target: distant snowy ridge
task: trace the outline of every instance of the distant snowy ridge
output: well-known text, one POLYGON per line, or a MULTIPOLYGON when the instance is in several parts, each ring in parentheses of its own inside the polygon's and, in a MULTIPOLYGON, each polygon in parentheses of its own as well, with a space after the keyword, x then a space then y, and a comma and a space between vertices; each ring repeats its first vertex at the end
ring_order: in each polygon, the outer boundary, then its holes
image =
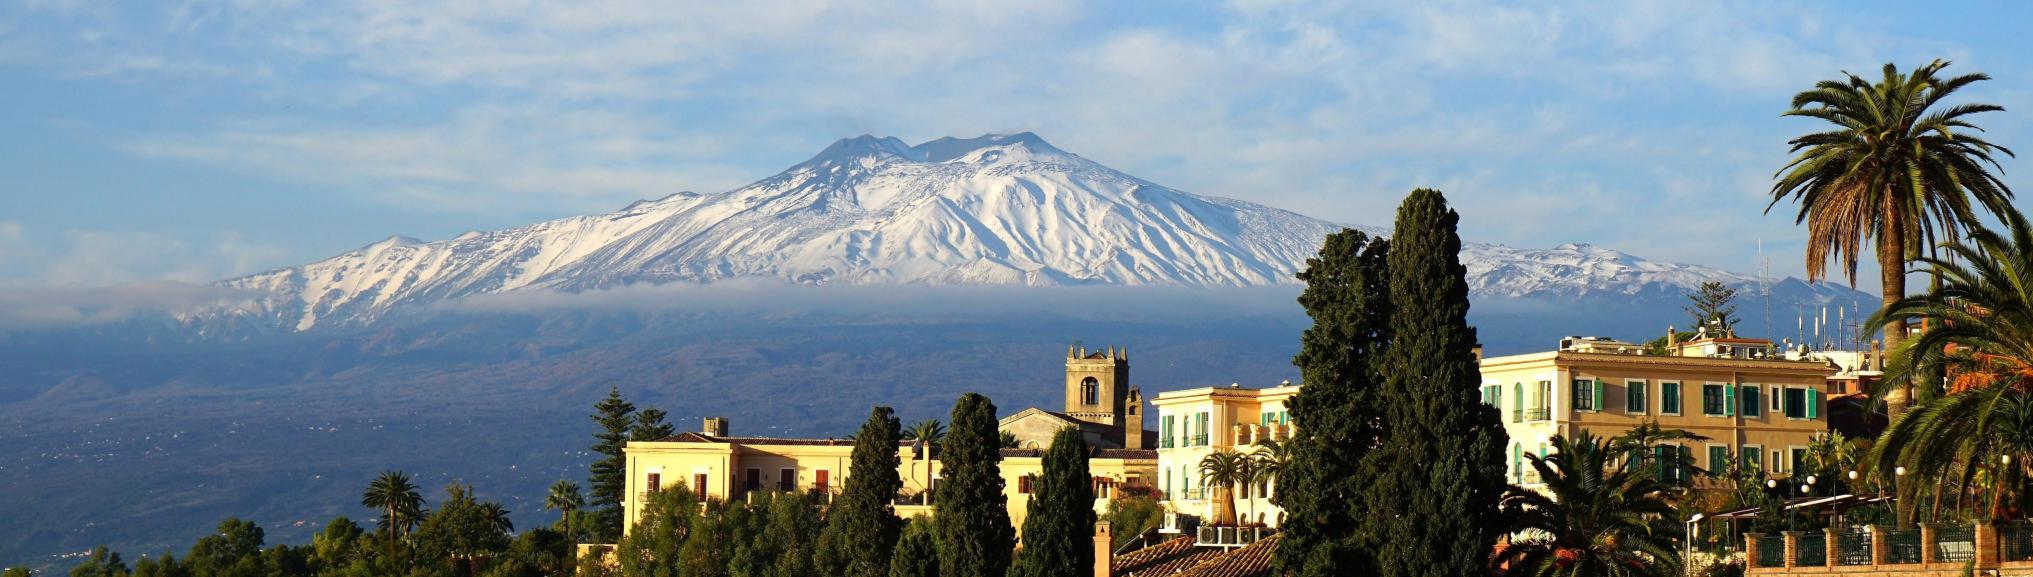
MULTIPOLYGON (((286 330, 371 323, 400 308, 525 289, 575 292, 631 285, 762 277, 802 284, 1252 286, 1288 284, 1337 224, 1253 203, 1187 193, 1142 180, 1054 147, 1030 132, 965 139, 943 138, 912 146, 892 137, 863 136, 837 141, 809 160, 745 187, 719 194, 678 193, 607 214, 573 217, 431 242, 396 236, 322 261, 221 282, 262 296, 230 309, 203 312, 199 317, 231 316, 286 330)), ((1629 295, 1689 288, 1707 279, 1741 285, 1756 279, 1712 268, 1649 261, 1610 250, 1575 244, 1540 250, 1468 243, 1463 252, 1473 291, 1480 295, 1521 296, 1629 295)))

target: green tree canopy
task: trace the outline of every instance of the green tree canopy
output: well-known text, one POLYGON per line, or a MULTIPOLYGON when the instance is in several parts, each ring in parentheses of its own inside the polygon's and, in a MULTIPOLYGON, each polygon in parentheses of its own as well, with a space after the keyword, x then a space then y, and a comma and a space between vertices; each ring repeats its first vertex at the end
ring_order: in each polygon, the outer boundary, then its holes
POLYGON ((1382 428, 1381 379, 1377 366, 1389 343, 1388 241, 1350 228, 1329 236, 1298 277, 1307 284, 1298 300, 1314 323, 1303 335, 1300 352, 1292 361, 1300 368, 1305 386, 1288 402, 1296 433, 1289 446, 1291 457, 1280 475, 1275 500, 1287 512, 1275 561, 1279 573, 1299 577, 1328 577, 1376 574, 1373 556, 1369 554, 1376 536, 1365 532, 1361 521, 1370 519, 1361 488, 1370 477, 1360 470, 1369 451, 1376 445, 1382 428))
POLYGON ((940 574, 949 577, 1003 577, 1010 564, 1015 538, 1008 514, 1000 470, 1002 444, 997 429, 996 409, 987 397, 969 392, 958 400, 950 418, 951 427, 939 457, 943 474, 943 483, 935 495, 940 574))
POLYGON ((1014 573, 1020 577, 1076 577, 1091 574, 1095 564, 1093 538, 1095 524, 1093 478, 1089 468, 1090 448, 1078 428, 1068 427, 1055 433, 1051 445, 1043 455, 1041 476, 1034 484, 1025 521, 1021 548, 1014 573))
POLYGON ((637 423, 634 416, 636 407, 622 398, 617 388, 610 388, 609 395, 595 406, 595 412, 591 417, 599 427, 595 434, 596 442, 590 449, 602 456, 590 466, 590 494, 589 504, 593 509, 594 526, 588 529, 596 541, 612 542, 622 535, 622 508, 625 497, 627 476, 625 450, 630 431, 637 423))
POLYGON ((845 487, 829 511, 826 527, 820 538, 819 569, 827 574, 849 577, 880 577, 886 573, 901 523, 895 515, 892 503, 903 485, 898 469, 900 462, 898 451, 902 431, 900 422, 889 407, 878 406, 872 409, 868 419, 857 433, 845 487))

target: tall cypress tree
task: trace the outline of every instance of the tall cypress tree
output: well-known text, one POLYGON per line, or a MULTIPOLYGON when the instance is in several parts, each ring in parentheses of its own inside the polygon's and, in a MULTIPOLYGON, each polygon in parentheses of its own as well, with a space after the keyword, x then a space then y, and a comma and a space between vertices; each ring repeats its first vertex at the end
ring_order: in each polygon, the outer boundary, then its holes
POLYGON ((1011 560, 1015 537, 1008 515, 999 466, 1001 449, 994 406, 986 396, 969 392, 959 399, 951 415, 949 432, 940 452, 943 480, 935 495, 937 537, 940 562, 940 575, 947 577, 1004 577, 1011 560))
POLYGON ((890 407, 876 406, 857 434, 851 456, 850 470, 842 493, 829 510, 826 527, 820 536, 819 552, 815 560, 822 574, 850 577, 882 577, 886 575, 902 522, 894 515, 893 500, 903 485, 898 469, 900 462, 898 453, 902 427, 890 407))
POLYGON ((1507 438, 1495 409, 1480 402, 1475 330, 1465 320, 1469 307, 1465 269, 1459 261, 1458 217, 1438 191, 1418 189, 1400 207, 1388 255, 1390 310, 1388 331, 1392 343, 1383 356, 1382 429, 1376 449, 1367 455, 1363 473, 1370 476, 1365 525, 1385 529, 1371 534, 1381 540, 1373 550, 1380 576, 1483 575, 1496 538, 1498 501, 1505 484, 1502 454, 1507 438))
POLYGON ((1378 438, 1382 410, 1378 403, 1380 377, 1376 367, 1389 344, 1387 322, 1390 309, 1387 265, 1388 241, 1357 230, 1347 229, 1328 237, 1321 250, 1298 276, 1307 286, 1298 300, 1315 323, 1303 335, 1302 349, 1292 362, 1301 369, 1303 386, 1288 404, 1297 435, 1291 442, 1292 456, 1280 474, 1274 500, 1285 510, 1282 543, 1276 550, 1277 573, 1297 577, 1322 577, 1375 574, 1367 548, 1371 543, 1358 534, 1367 504, 1359 497, 1365 477, 1358 469, 1378 438))
POLYGON ((1092 533, 1095 522, 1093 480, 1089 467, 1089 446, 1078 429, 1069 427, 1057 432, 1043 457, 1041 478, 1034 482, 1034 491, 1024 525, 1023 542, 1015 573, 1018 577, 1076 577, 1090 574, 1095 565, 1092 533))
POLYGON ((601 542, 613 542, 621 536, 623 516, 621 509, 626 490, 626 464, 624 452, 631 428, 636 422, 634 418, 635 406, 623 399, 616 388, 610 388, 610 394, 595 406, 595 413, 590 417, 601 427, 595 435, 597 442, 590 449, 602 456, 592 464, 589 480, 591 499, 589 504, 593 520, 591 530, 595 539, 601 542))

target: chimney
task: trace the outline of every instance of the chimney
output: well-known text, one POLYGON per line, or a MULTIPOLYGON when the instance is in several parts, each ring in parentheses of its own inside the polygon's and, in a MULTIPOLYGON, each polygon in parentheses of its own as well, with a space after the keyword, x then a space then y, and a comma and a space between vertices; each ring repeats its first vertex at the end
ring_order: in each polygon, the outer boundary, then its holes
POLYGON ((1113 577, 1112 560, 1114 546, 1111 523, 1105 521, 1100 521, 1095 524, 1094 543, 1095 548, 1093 573, 1093 577, 1113 577))
POLYGON ((1678 343, 1677 336, 1677 332, 1674 326, 1669 325, 1666 337, 1666 355, 1677 355, 1677 347, 1678 343))
POLYGON ((727 436, 729 428, 729 424, 727 419, 723 417, 708 417, 704 419, 701 433, 708 436, 719 437, 727 436))

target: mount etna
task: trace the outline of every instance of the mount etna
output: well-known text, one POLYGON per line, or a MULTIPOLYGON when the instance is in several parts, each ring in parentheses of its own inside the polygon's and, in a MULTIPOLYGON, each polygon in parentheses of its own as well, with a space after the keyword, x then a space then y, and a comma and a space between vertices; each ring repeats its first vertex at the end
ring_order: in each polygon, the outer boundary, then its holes
MULTIPOLYGON (((846 139, 772 177, 721 194, 678 193, 611 211, 428 242, 395 236, 321 261, 220 281, 198 303, 0 328, 0 492, 0 518, 47 521, 0 524, 0 565, 45 564, 98 544, 151 555, 190 542, 230 515, 260 523, 272 542, 302 542, 332 515, 373 515, 349 504, 381 469, 409 470, 427 487, 464 479, 486 499, 508 502, 518 526, 544 522, 543 487, 560 478, 584 479, 591 443, 590 406, 614 386, 636 403, 665 409, 686 429, 703 416, 727 416, 745 434, 843 436, 872 403, 895 405, 906 421, 942 416, 961 391, 987 392, 1005 414, 1057 398, 1063 348, 1073 339, 1130 347, 1133 382, 1147 391, 1236 382, 1265 384, 1298 377, 1289 362, 1307 322, 1295 303, 1298 273, 1326 235, 1347 226, 1247 202, 1184 192, 1130 176, 1023 133, 909 143, 869 136, 846 139)), ((1710 280, 1738 287, 1746 332, 1766 332, 1766 309, 1789 322, 1800 310, 1870 312, 1874 299, 1848 289, 1657 261, 1578 243, 1539 250, 1470 243, 1463 248, 1481 341, 1497 354, 1545 348, 1567 333, 1648 339, 1685 320, 1681 295, 1710 280)))

